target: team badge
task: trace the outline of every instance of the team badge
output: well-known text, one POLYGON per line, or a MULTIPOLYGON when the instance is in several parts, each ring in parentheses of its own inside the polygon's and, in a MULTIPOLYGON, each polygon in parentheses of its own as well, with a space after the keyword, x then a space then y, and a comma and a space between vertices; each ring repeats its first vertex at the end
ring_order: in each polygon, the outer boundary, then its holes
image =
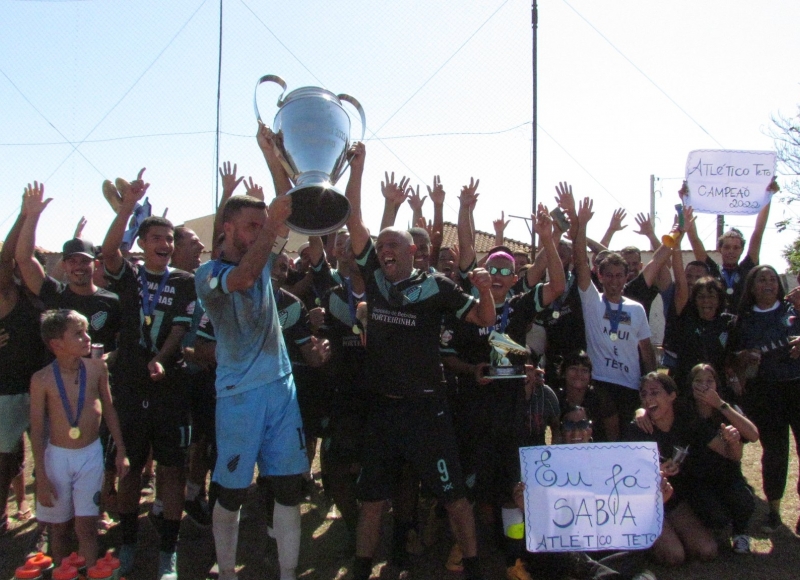
POLYGON ((278 312, 279 322, 281 326, 285 326, 288 319, 288 313, 286 310, 282 310, 278 312))
POLYGON ((403 295, 411 302, 416 302, 419 298, 421 294, 422 288, 418 285, 410 288, 404 291, 403 290, 403 295))
POLYGON ((98 330, 102 328, 105 324, 108 318, 108 311, 99 311, 92 315, 91 320, 91 326, 94 330, 98 330))

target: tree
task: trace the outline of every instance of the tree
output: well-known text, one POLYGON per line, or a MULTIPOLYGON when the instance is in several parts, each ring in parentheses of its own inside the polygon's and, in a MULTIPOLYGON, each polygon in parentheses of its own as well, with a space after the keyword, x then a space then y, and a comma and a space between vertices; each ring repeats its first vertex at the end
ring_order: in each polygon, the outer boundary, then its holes
MULTIPOLYGON (((800 200, 800 158, 800 114, 795 117, 787 117, 779 113, 772 116, 772 126, 769 131, 769 135, 774 139, 777 153, 778 163, 777 173, 783 175, 781 197, 788 205, 800 200)), ((779 232, 789 228, 800 230, 800 224, 797 220, 790 217, 776 222, 779 232)), ((800 247, 798 243, 799 239, 785 249, 785 255, 793 266, 792 272, 796 272, 794 262, 788 257, 796 252, 800 259, 800 247)), ((800 105, 797 110, 800 112, 800 105)))

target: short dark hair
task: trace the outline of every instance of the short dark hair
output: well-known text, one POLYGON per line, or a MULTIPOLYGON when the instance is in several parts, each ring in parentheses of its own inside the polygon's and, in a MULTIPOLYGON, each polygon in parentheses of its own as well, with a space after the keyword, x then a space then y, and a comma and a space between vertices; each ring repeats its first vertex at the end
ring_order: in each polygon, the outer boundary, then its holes
POLYGON ((674 380, 670 376, 665 373, 657 371, 651 371, 640 378, 640 389, 646 382, 658 382, 668 394, 671 393, 677 392, 677 386, 674 380))
POLYGON ((175 228, 170 220, 159 216, 148 216, 140 225, 138 231, 139 238, 143 240, 145 239, 149 230, 154 227, 167 227, 174 233, 175 228))
POLYGON ((244 209, 256 209, 263 210, 267 208, 267 206, 265 202, 249 195, 239 195, 229 198, 224 207, 222 220, 224 224, 231 221, 244 209))
POLYGON ((431 243, 430 236, 428 232, 425 228, 417 227, 413 227, 408 230, 412 237, 412 238, 418 236, 422 238, 429 244, 431 243))
POLYGON ((600 274, 603 274, 607 267, 612 266, 620 266, 624 267, 625 272, 627 275, 629 268, 627 262, 623 259, 622 255, 616 252, 611 252, 601 260, 598 266, 600 274))
POLYGON ((697 260, 693 260, 686 264, 685 268, 692 267, 699 267, 703 268, 706 272, 706 273, 710 274, 710 269, 707 263, 703 261, 697 260))
POLYGON ((68 329, 70 324, 76 324, 87 330, 88 326, 88 321, 84 316, 74 310, 64 309, 46 310, 41 316, 40 321, 40 330, 42 340, 49 349, 50 347, 50 341, 62 338, 68 329))
POLYGON ((194 231, 184 225, 174 227, 174 241, 176 245, 182 241, 186 237, 190 234, 188 233, 194 231))
POLYGON ((641 260, 641 253, 640 249, 634 246, 628 246, 621 249, 619 253, 621 255, 624 257, 625 255, 636 254, 640 262, 641 260))
POLYGON ((738 228, 732 228, 720 235, 717 241, 717 249, 721 248, 725 240, 731 238, 740 240, 743 248, 746 242, 746 240, 743 234, 738 228))
POLYGON ((726 292, 721 282, 717 279, 710 276, 703 276, 696 281, 690 289, 690 296, 689 300, 691 308, 696 312, 696 301, 698 294, 702 291, 706 291, 716 293, 718 298, 718 304, 715 316, 719 316, 724 311, 726 304, 726 292))
POLYGON ((581 349, 579 350, 574 350, 563 357, 559 366, 559 376, 563 378, 566 374, 566 370, 571 366, 580 365, 588 368, 591 372, 593 368, 592 362, 586 351, 581 349))

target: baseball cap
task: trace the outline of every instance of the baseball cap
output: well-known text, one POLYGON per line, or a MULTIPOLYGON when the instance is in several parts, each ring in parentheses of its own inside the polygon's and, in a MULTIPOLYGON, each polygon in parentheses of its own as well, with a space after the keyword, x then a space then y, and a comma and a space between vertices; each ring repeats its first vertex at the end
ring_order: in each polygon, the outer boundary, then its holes
POLYGON ((79 254, 84 255, 95 260, 96 256, 96 251, 94 246, 91 241, 78 238, 74 238, 64 243, 62 251, 62 259, 65 259, 72 255, 79 254))

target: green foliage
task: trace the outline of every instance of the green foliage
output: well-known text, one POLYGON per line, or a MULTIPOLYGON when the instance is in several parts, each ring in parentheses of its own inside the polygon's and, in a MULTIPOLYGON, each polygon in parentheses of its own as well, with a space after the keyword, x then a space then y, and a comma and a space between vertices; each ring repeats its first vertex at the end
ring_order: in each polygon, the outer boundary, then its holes
POLYGON ((797 275, 800 271, 800 236, 795 239, 793 243, 785 247, 782 254, 788 263, 789 265, 788 271, 792 274, 797 275))
MULTIPOLYGON (((794 117, 788 117, 779 114, 772 116, 772 126, 769 131, 770 136, 774 138, 778 160, 777 173, 784 177, 781 181, 782 190, 781 199, 789 205, 800 200, 800 180, 798 176, 800 172, 800 114, 794 117)), ((783 231, 788 228, 800 231, 800 224, 795 215, 781 220, 776 223, 779 231, 783 231)), ((796 273, 796 262, 789 258, 790 255, 796 255, 800 249, 797 241, 792 245, 787 247, 784 254, 792 265, 792 271, 796 273)))

